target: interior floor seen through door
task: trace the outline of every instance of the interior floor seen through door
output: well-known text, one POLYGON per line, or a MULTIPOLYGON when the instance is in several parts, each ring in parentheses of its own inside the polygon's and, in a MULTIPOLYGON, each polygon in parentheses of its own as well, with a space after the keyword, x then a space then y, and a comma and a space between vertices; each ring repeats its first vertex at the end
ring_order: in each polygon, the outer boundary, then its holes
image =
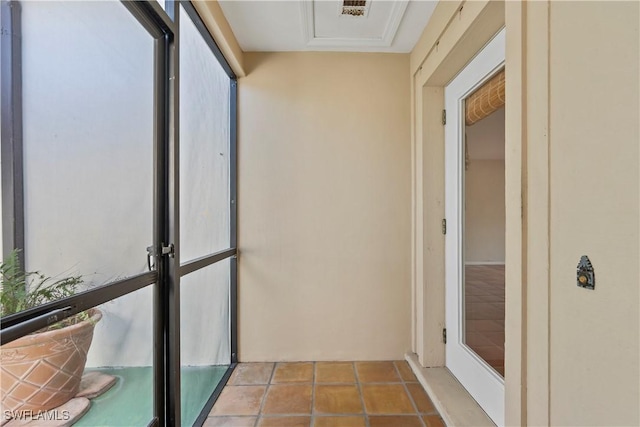
POLYGON ((505 299, 505 284, 504 265, 466 265, 465 270, 466 281, 465 292, 466 344, 499 373, 504 376, 505 299))

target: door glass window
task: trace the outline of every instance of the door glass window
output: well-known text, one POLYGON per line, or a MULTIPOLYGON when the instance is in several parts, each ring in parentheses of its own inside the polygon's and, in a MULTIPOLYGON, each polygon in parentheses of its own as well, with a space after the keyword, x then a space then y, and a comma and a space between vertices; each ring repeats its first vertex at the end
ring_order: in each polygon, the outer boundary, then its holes
POLYGON ((465 134, 464 201, 464 286, 464 342, 486 362, 504 377, 505 285, 504 267, 505 255, 505 179, 504 140, 505 118, 504 107, 470 125, 465 125, 465 134))

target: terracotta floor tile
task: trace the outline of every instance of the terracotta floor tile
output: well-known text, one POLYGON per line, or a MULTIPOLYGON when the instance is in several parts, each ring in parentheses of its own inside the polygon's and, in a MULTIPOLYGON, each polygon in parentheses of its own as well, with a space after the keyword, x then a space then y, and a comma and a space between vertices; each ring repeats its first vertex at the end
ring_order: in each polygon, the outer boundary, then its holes
POLYGON ((423 420, 426 426, 429 427, 446 427, 445 423, 439 415, 430 415, 426 416, 423 416, 423 420))
POLYGON ((285 383, 311 383, 313 380, 313 363, 309 362, 299 362, 294 363, 277 363, 275 369, 272 380, 272 384, 285 383))
POLYGON ((266 388, 265 386, 229 386, 224 388, 209 416, 220 415, 258 415, 260 407, 266 388))
POLYGON ((314 409, 315 413, 328 414, 352 414, 363 413, 363 409, 359 391, 356 385, 316 385, 315 390, 314 409))
POLYGON ((363 416, 315 416, 313 427, 366 427, 366 421, 363 416))
POLYGON ((373 416, 369 417, 370 427, 422 427, 422 423, 418 416, 373 416))
POLYGON ((356 381, 352 362, 317 362, 315 368, 316 369, 315 376, 315 383, 355 383, 356 381))
POLYGON ((385 427, 423 427, 423 422, 429 427, 445 427, 428 397, 405 361, 384 362, 336 362, 262 363, 239 364, 204 424, 205 427, 244 427, 248 426, 281 427, 385 427), (361 379, 364 384, 356 385, 356 379, 361 379), (262 385, 271 377, 271 385, 262 385))
POLYGON ((355 366, 357 371, 359 381, 362 383, 381 382, 397 382, 401 381, 399 376, 392 361, 381 361, 379 362, 356 362, 355 366))
POLYGON ((432 413, 436 412, 435 408, 431 400, 423 388, 421 384, 417 383, 406 384, 412 398, 417 408, 419 413, 432 413))
POLYGON ((362 385, 362 394, 364 401, 365 409, 368 414, 414 414, 415 410, 407 394, 403 385, 399 384, 386 384, 384 385, 362 385))
POLYGON ((281 414, 311 414, 312 385, 282 384, 284 385, 271 385, 267 392, 262 413, 270 415, 281 414))
POLYGON ((258 423, 258 427, 310 427, 311 423, 311 417, 307 416, 287 416, 283 417, 261 417, 258 423))
POLYGON ((237 365, 229 381, 228 385, 249 385, 268 384, 274 367, 274 363, 242 363, 237 365))
POLYGON ((210 417, 206 419, 202 427, 253 427, 256 421, 256 417, 210 417))
POLYGON ((417 379, 413 373, 409 365, 406 361, 395 361, 394 363, 398 369, 398 370, 403 381, 408 382, 415 382, 418 380, 417 379))

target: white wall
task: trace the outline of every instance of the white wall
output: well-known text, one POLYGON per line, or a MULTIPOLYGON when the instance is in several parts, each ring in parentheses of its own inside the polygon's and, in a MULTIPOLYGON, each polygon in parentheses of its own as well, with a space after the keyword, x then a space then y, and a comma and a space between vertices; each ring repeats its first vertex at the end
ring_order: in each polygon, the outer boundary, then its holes
POLYGON ((239 331, 240 361, 399 359, 410 349, 410 119, 409 110, 408 55, 391 54, 321 53, 250 53, 245 56, 248 76, 239 81, 239 250, 239 331))
POLYGON ((474 264, 493 263, 504 263, 505 255, 505 167, 504 160, 472 160, 465 176, 465 200, 466 204, 465 217, 465 262, 474 264))
MULTIPOLYGON (((23 2, 23 76, 25 187, 25 252, 28 270, 37 270, 52 276, 83 275, 88 286, 96 286, 147 271, 146 247, 152 244, 153 201, 153 40, 147 32, 119 1, 102 2, 23 2)), ((181 195, 182 261, 186 261, 229 247, 229 105, 229 81, 187 17, 183 14, 181 45, 181 195)), ((229 267, 227 262, 187 275, 182 282, 182 360, 184 365, 223 364, 230 360, 229 331, 229 267)), ((152 290, 151 286, 102 305, 103 318, 96 328, 87 366, 147 366, 152 364, 152 290)))

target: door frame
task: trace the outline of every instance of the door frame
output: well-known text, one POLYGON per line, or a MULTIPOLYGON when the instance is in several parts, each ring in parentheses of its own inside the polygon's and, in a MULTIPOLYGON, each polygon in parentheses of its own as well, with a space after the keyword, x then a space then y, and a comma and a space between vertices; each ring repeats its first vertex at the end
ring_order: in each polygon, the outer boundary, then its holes
MULTIPOLYGON (((423 384, 446 378, 446 393, 433 392, 434 402, 447 422, 452 422, 460 417, 447 415, 446 400, 457 406, 460 399, 450 399, 453 386, 456 394, 466 392, 445 367, 445 346, 442 333, 445 321, 444 236, 441 232, 441 222, 444 217, 444 127, 440 118, 444 107, 444 88, 501 28, 506 27, 506 139, 505 166, 506 198, 505 285, 509 302, 506 306, 505 341, 505 420, 507 425, 548 424, 548 304, 546 300, 548 281, 545 268, 548 252, 530 250, 529 237, 534 228, 536 241, 547 241, 547 234, 530 224, 544 225, 548 207, 545 201, 548 190, 543 179, 532 181, 531 170, 536 170, 535 177, 543 177, 548 167, 544 154, 548 141, 547 89, 548 47, 548 3, 500 2, 489 1, 473 2, 458 0, 438 3, 433 16, 410 56, 412 143, 412 349, 419 366, 427 368, 441 368, 416 371, 423 384), (527 281, 534 274, 538 294, 533 305, 527 281), (529 159, 535 147, 535 166, 529 159), (530 333, 532 323, 536 325, 534 333, 530 333)), ((463 412, 469 414, 469 406, 463 412)))
POLYGON ((447 335, 446 350, 446 365, 478 403, 497 425, 504 425, 504 379, 468 346, 464 342, 464 295, 462 291, 464 280, 464 171, 465 164, 464 145, 464 99, 485 83, 504 67, 505 59, 505 31, 503 28, 445 88, 446 123, 445 128, 445 215, 447 222, 445 241, 445 314, 447 335))

